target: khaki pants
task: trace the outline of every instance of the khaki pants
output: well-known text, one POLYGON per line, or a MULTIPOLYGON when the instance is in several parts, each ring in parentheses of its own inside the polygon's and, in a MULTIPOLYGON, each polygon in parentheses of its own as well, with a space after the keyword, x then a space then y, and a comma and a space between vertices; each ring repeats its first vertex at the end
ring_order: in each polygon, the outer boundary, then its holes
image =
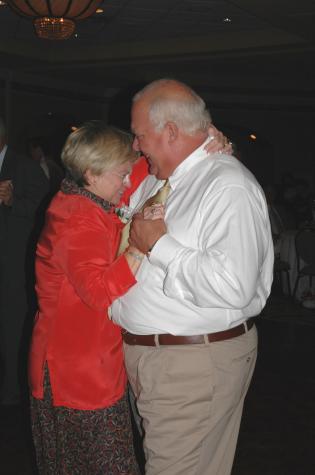
POLYGON ((129 380, 136 397, 139 412, 142 417, 145 434, 144 445, 147 475, 227 475, 231 473, 244 401, 253 374, 257 353, 257 334, 255 325, 250 331, 236 338, 219 342, 194 345, 181 345, 153 347, 124 345, 125 359, 129 380))

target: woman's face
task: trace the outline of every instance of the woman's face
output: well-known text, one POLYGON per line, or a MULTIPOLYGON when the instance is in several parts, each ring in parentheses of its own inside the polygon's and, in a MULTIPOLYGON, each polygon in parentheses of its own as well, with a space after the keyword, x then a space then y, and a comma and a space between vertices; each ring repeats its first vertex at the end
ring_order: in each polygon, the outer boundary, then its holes
POLYGON ((130 174, 132 170, 132 165, 129 161, 102 173, 101 175, 94 175, 88 169, 86 172, 86 178, 89 184, 84 187, 96 195, 103 199, 112 202, 114 205, 119 203, 122 195, 127 187, 130 187, 130 174))

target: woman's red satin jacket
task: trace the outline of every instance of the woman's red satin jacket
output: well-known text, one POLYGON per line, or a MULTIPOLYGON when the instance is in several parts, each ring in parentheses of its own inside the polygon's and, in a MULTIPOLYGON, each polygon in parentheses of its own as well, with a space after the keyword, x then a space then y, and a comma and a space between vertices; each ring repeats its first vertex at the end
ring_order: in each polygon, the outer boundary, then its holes
POLYGON ((32 395, 36 398, 43 399, 43 372, 46 362, 49 370, 54 405, 89 410, 108 407, 121 398, 125 390, 126 378, 123 360, 121 329, 109 319, 107 309, 114 299, 124 294, 136 281, 123 255, 115 260, 122 224, 115 214, 106 212, 97 204, 88 198, 78 195, 67 195, 58 191, 47 212, 46 223, 38 244, 36 260, 36 287, 40 309, 36 315, 29 358, 29 381, 32 395))

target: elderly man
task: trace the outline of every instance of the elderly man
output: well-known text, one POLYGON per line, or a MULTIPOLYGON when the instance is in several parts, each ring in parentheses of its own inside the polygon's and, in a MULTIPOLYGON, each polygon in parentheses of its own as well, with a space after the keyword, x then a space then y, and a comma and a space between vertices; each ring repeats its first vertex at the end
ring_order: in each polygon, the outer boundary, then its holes
POLYGON ((251 173, 237 160, 231 156, 216 154, 209 158, 204 149, 207 143, 210 118, 202 99, 185 84, 166 79, 153 82, 135 96, 132 109, 132 129, 135 135, 134 148, 146 155, 151 174, 134 194, 130 206, 136 211, 142 210, 147 199, 166 183, 169 188, 164 219, 149 220, 139 211, 134 217, 129 242, 146 254, 137 275, 138 284, 113 305, 114 320, 124 328, 123 334, 126 366, 145 431, 146 475, 226 475, 231 472, 245 396, 254 370, 257 351, 257 332, 252 318, 260 313, 270 292, 273 269, 273 248, 266 202, 261 188, 251 173))
POLYGON ((39 165, 29 159, 16 154, 6 143, 6 133, 4 121, 0 117, 0 269, 0 356, 1 360, 0 391, 0 404, 10 405, 19 403, 21 398, 19 375, 19 357, 20 347, 27 309, 27 305, 25 263, 30 235, 35 222, 36 212, 41 201, 48 191, 48 181, 39 165))

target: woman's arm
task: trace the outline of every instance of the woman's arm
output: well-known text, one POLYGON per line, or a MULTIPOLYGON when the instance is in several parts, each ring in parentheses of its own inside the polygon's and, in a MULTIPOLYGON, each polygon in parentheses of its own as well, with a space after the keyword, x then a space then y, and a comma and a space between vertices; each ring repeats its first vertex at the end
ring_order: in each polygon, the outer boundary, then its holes
POLYGON ((94 207, 87 213, 73 215, 67 224, 67 233, 54 245, 54 252, 65 274, 81 300, 92 308, 99 310, 105 309, 117 298, 124 294, 136 283, 135 274, 141 262, 132 255, 124 254, 115 259, 115 254, 119 235, 115 225, 111 222, 110 217, 104 215, 102 210, 94 207))

